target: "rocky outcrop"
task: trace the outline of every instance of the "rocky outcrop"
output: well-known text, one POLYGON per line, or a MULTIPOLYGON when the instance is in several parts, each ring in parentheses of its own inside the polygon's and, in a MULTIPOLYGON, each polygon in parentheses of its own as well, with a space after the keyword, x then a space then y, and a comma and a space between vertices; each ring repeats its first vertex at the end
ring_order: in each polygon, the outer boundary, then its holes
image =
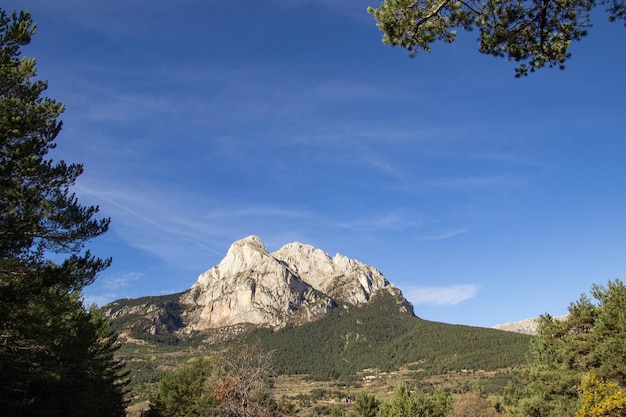
POLYGON ((337 306, 331 298, 315 291, 301 279, 297 274, 271 255, 257 236, 251 236, 232 244, 226 256, 220 263, 199 276, 197 281, 188 292, 181 297, 181 302, 188 305, 185 318, 188 323, 188 330, 202 330, 242 324, 249 324, 275 327, 279 327, 289 322, 307 321, 337 306))
POLYGON ((150 296, 133 299, 119 299, 102 307, 103 314, 111 320, 115 329, 119 331, 121 335, 140 338, 144 335, 167 335, 160 340, 168 339, 173 340, 170 336, 186 326, 182 318, 183 309, 179 301, 180 293, 161 296, 150 296))
MULTIPOLYGON (((500 324, 493 326, 494 329, 525 334, 532 335, 536 335, 538 327, 538 318, 529 318, 518 321, 500 324)), ((553 317, 556 320, 565 320, 567 317, 567 315, 553 317)))
POLYGON ((332 258, 326 253, 309 245, 298 243, 289 243, 271 255, 257 236, 250 236, 232 244, 225 258, 217 265, 200 275, 190 290, 181 296, 180 301, 186 305, 183 315, 187 331, 199 331, 243 324, 278 328, 289 324, 299 324, 317 319, 342 303, 357 305, 368 302, 378 291, 388 291, 397 298, 399 308, 412 313, 412 306, 392 284, 376 269, 339 254, 332 258))
POLYGON ((504 323, 493 326, 494 329, 506 331, 526 334, 531 335, 536 335, 538 323, 537 322, 537 318, 530 318, 514 322, 504 323))
POLYGON ((356 260, 350 259, 338 253, 332 258, 326 253, 309 245, 298 243, 289 243, 271 255, 281 261, 289 268, 299 275, 301 279, 315 289, 335 299, 352 304, 360 304, 368 301, 373 293, 390 286, 390 284, 379 271, 356 260))

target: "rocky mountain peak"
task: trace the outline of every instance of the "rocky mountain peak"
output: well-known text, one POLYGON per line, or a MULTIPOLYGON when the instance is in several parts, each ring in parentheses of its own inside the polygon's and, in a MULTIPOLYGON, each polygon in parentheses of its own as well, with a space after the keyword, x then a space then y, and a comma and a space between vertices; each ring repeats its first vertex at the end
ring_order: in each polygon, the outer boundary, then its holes
POLYGON ((277 251, 272 254, 276 259, 281 261, 290 269, 296 273, 306 282, 315 289, 324 292, 325 283, 333 277, 335 270, 332 259, 327 253, 310 245, 294 242, 285 245, 277 251))
POLYGON ((353 304, 360 304, 368 301, 373 293, 384 288, 392 287, 380 271, 357 260, 351 259, 338 253, 332 258, 325 252, 312 246, 294 242, 284 246, 272 255, 298 274, 300 278, 315 289, 327 294, 336 299, 353 304))
POLYGON ((310 245, 295 242, 287 244, 274 253, 269 253, 260 238, 256 236, 249 236, 233 243, 224 259, 217 265, 200 275, 190 290, 181 296, 181 301, 189 306, 186 313, 187 330, 201 330, 247 323, 255 325, 278 327, 291 323, 299 323, 314 320, 342 303, 357 305, 367 302, 377 291, 386 290, 398 300, 399 308, 412 313, 412 307, 399 290, 392 286, 377 269, 339 254, 332 258, 327 253, 310 245))
POLYGON ((215 276, 224 277, 235 275, 243 271, 250 270, 256 265, 261 265, 270 261, 270 256, 261 239, 257 236, 252 235, 235 242, 231 245, 226 255, 219 264, 208 271, 200 275, 198 281, 204 283, 215 276))

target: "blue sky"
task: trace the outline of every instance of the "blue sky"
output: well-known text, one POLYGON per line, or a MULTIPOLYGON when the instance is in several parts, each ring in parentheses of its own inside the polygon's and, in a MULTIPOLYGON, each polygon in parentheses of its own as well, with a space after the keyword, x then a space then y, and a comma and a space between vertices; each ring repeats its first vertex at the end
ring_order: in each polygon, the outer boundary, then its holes
POLYGON ((385 46, 366 6, 379 4, 378 0, 264 0, 229 2, 206 0, 15 1, 4 1, 4 9, 29 8, 39 29, 24 55, 37 57, 40 78, 49 80, 48 96, 65 103, 64 126, 53 158, 84 163, 85 172, 74 189, 82 203, 99 205, 103 215, 113 218, 109 233, 91 242, 90 249, 101 257, 113 256, 113 263, 84 294, 87 302, 104 303, 118 298, 171 293, 188 289, 202 272, 219 263, 233 241, 257 234, 271 252, 294 240, 313 245, 333 255, 338 252, 376 267, 414 303, 416 315, 429 320, 486 326, 549 313, 557 315, 595 283, 626 277, 626 80, 626 34, 623 24, 608 24, 605 12, 596 13, 589 36, 573 47, 566 71, 544 69, 524 79, 514 79, 514 64, 477 53, 476 33, 462 34, 453 45, 435 44, 433 52, 410 59, 404 50, 385 46))

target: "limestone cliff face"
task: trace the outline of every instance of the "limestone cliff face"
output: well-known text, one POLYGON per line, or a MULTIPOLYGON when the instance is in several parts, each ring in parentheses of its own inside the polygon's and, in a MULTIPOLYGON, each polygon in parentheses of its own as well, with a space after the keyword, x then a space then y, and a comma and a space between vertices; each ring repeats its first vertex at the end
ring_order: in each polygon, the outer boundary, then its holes
POLYGON ((372 294, 391 285, 386 279, 381 272, 356 260, 350 259, 338 253, 332 258, 326 253, 309 245, 298 243, 289 243, 271 255, 280 260, 292 270, 300 276, 302 280, 315 289, 335 299, 352 304, 360 304, 368 301, 372 294))
POLYGON ((217 265, 200 275, 197 281, 188 292, 181 295, 180 300, 185 306, 183 316, 187 331, 212 329, 242 324, 247 324, 272 327, 281 327, 289 323, 298 324, 316 319, 336 307, 338 303, 363 304, 379 291, 388 291, 396 297, 399 308, 412 313, 412 306, 392 284, 376 269, 338 254, 332 258, 320 249, 299 243, 290 243, 270 255, 259 237, 250 236, 232 244, 225 258, 217 265))
POLYGON ((292 321, 305 321, 316 315, 322 314, 337 306, 329 297, 316 293, 291 270, 270 254, 257 236, 251 236, 232 244, 226 256, 220 263, 199 276, 197 281, 188 292, 181 297, 181 302, 189 306, 186 312, 187 330, 202 330, 242 324, 248 324, 278 327, 292 321))

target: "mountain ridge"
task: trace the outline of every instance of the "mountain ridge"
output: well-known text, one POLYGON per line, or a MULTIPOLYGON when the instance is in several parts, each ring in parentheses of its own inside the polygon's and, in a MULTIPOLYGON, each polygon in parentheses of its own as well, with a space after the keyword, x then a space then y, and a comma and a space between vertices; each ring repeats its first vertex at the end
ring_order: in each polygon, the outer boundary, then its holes
POLYGON ((399 310, 414 316, 412 304, 403 296, 401 291, 390 283, 378 269, 339 254, 332 257, 320 249, 297 242, 289 243, 271 254, 258 236, 251 235, 233 243, 224 258, 216 265, 199 275, 197 280, 190 289, 167 298, 147 298, 145 303, 124 302, 117 300, 104 306, 103 310, 106 315, 120 322, 134 322, 124 315, 137 317, 133 324, 142 323, 142 329, 134 328, 134 332, 144 331, 154 335, 168 333, 182 335, 229 327, 256 326, 278 329, 288 325, 298 325, 317 320, 340 305, 364 305, 376 294, 383 291, 394 297, 399 310))

